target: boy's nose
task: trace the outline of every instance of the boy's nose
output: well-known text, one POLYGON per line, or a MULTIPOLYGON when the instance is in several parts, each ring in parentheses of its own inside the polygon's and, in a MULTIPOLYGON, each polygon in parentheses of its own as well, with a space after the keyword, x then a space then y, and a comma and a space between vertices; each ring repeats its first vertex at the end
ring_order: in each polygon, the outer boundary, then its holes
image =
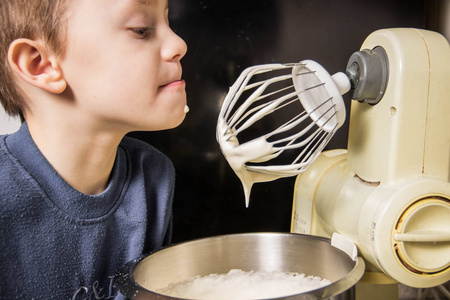
POLYGON ((168 33, 167 40, 162 49, 161 50, 161 54, 164 60, 171 61, 179 61, 186 54, 187 50, 187 45, 183 39, 181 38, 170 29, 170 32, 168 33))

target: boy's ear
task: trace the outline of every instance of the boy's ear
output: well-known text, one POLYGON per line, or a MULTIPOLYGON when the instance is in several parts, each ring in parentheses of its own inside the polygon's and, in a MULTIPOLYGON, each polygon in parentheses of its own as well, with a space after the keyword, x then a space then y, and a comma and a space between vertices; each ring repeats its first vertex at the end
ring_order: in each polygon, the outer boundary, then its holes
POLYGON ((50 55, 46 47, 43 46, 41 42, 23 38, 12 41, 8 53, 8 58, 12 71, 25 81, 30 84, 54 94, 62 93, 66 88, 67 84, 63 76, 61 68, 54 55, 50 55))

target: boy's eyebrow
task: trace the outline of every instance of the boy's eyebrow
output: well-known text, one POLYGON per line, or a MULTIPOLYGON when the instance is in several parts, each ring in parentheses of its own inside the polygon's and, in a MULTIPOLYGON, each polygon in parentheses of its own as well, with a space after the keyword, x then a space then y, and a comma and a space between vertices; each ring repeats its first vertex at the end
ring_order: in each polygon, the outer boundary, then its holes
POLYGON ((169 0, 130 0, 127 2, 131 4, 131 6, 142 6, 153 7, 157 7, 161 1, 163 2, 166 8, 168 8, 169 4, 169 0))
POLYGON ((158 4, 158 0, 134 0, 135 3, 149 6, 154 6, 158 4))

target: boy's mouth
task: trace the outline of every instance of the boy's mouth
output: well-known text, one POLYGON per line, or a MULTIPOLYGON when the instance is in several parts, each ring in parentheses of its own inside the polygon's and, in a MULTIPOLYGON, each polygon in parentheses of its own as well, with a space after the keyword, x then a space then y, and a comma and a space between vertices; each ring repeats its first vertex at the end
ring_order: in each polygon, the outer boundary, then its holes
POLYGON ((172 81, 166 84, 160 86, 159 88, 169 88, 184 87, 185 85, 185 81, 182 79, 178 80, 172 81))

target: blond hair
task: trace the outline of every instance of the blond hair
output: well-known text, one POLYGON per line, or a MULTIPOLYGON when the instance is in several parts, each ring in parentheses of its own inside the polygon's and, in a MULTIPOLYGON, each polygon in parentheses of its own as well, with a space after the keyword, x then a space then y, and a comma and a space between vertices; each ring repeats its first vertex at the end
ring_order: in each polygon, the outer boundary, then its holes
POLYGON ((8 60, 8 52, 10 44, 18 38, 41 39, 52 53, 56 55, 63 55, 65 51, 66 23, 64 19, 66 0, 0 0, 0 7, 0 102, 7 113, 11 116, 20 116, 23 118, 22 110, 24 105, 23 99, 14 82, 8 60))

